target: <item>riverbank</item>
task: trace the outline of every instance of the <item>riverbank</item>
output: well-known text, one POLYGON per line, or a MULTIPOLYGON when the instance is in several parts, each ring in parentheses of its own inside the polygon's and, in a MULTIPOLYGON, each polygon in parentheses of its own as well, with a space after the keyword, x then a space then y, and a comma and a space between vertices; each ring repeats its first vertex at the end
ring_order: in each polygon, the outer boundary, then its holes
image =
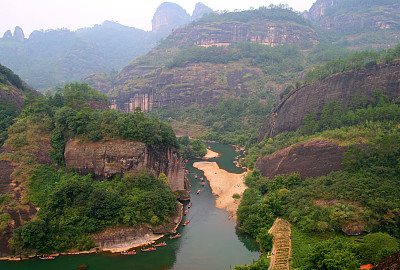
POLYGON ((238 174, 234 173, 230 173, 225 170, 221 169, 216 162, 200 161, 202 162, 195 162, 192 166, 196 168, 203 171, 205 176, 210 183, 213 195, 214 194, 217 196, 216 201, 216 207, 224 209, 236 220, 236 212, 240 203, 240 199, 235 199, 232 197, 235 193, 239 194, 241 199, 244 190, 248 187, 244 184, 244 177, 246 173, 238 174))
MULTIPOLYGON (((172 222, 166 225, 154 228, 149 225, 140 225, 133 227, 118 226, 105 228, 101 233, 92 234, 96 247, 86 251, 70 250, 71 251, 57 254, 52 254, 52 256, 67 255, 74 255, 95 253, 102 252, 118 253, 124 251, 154 243, 157 240, 169 234, 175 233, 183 218, 183 204, 177 201, 177 211, 171 218, 172 222)), ((17 261, 21 260, 19 257, 2 257, 0 260, 17 261)), ((33 258, 37 256, 34 255, 30 255, 27 257, 23 257, 22 260, 33 258)))
POLYGON ((213 151, 209 149, 207 149, 207 154, 202 158, 207 159, 219 157, 219 153, 213 151))

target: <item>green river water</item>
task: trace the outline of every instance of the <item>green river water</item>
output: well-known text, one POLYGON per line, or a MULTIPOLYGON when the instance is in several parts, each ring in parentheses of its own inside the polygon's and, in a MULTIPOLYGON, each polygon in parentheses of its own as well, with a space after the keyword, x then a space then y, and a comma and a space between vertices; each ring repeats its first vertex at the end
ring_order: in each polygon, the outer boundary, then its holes
MULTIPOLYGON (((215 197, 212 193, 208 181, 203 188, 200 180, 193 178, 197 174, 199 178, 204 176, 202 172, 192 167, 193 162, 198 160, 191 160, 186 164, 186 168, 189 172, 188 177, 192 184, 191 201, 193 205, 189 210, 188 215, 183 217, 182 224, 187 218, 191 221, 185 228, 181 225, 178 230, 182 237, 170 240, 168 236, 158 240, 167 242, 166 247, 158 247, 156 251, 148 252, 137 251, 137 255, 125 256, 119 254, 103 253, 59 256, 54 260, 43 260, 35 259, 13 262, 0 262, 0 270, 44 270, 49 269, 60 270, 75 269, 81 265, 86 265, 91 269, 107 270, 112 269, 151 270, 173 269, 178 270, 206 270, 231 269, 235 265, 248 264, 259 258, 260 254, 257 246, 253 240, 247 236, 236 234, 236 223, 228 218, 228 212, 215 207, 215 197), (199 194, 195 194, 198 189, 203 191, 199 194)), ((214 143, 206 143, 215 151, 220 153, 220 157, 208 161, 216 161, 222 169, 235 173, 241 173, 243 169, 235 167, 233 160, 237 154, 232 146, 214 143)), ((187 209, 188 202, 185 202, 183 209, 187 209)))

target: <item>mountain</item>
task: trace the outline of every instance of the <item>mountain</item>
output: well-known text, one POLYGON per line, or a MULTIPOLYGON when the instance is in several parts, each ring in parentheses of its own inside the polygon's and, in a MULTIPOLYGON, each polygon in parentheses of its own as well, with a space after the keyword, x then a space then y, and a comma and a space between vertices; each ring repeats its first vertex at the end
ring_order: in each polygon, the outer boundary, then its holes
POLYGON ((169 2, 163 2, 157 9, 153 16, 152 23, 152 32, 163 32, 168 34, 174 29, 186 24, 191 21, 201 18, 205 14, 213 12, 211 8, 208 7, 202 3, 197 3, 191 17, 182 7, 177 4, 169 2))
POLYGON ((289 45, 315 44, 319 42, 319 35, 309 22, 296 13, 290 10, 274 7, 248 11, 219 14, 212 13, 175 30, 155 48, 146 55, 136 59, 115 77, 115 86, 111 88, 93 81, 89 83, 94 87, 100 87, 102 91, 112 97, 112 107, 126 112, 133 111, 138 104, 146 111, 158 108, 168 108, 174 105, 179 106, 189 106, 193 104, 198 104, 203 107, 209 104, 215 104, 223 97, 236 97, 242 94, 253 94, 258 88, 261 93, 267 91, 259 88, 257 82, 267 75, 272 76, 277 80, 281 72, 293 80, 297 71, 301 70, 301 53, 295 48, 289 45), (290 57, 294 61, 290 63, 282 58, 290 57), (287 45, 287 47, 277 46, 278 45, 287 45))
POLYGON ((317 0, 305 15, 308 18, 321 28, 328 40, 334 43, 351 48, 360 50, 371 49, 380 49, 393 47, 400 42, 400 37, 398 34, 400 27, 400 19, 398 15, 400 11, 400 3, 396 0, 384 0, 380 1, 364 0, 317 0))
POLYGON ((0 61, 11 68, 33 87, 42 91, 66 82, 79 81, 96 71, 109 72, 114 69, 118 70, 129 63, 134 58, 145 53, 154 46, 158 39, 164 37, 162 33, 156 33, 148 32, 105 20, 102 24, 89 28, 80 29, 74 32, 64 29, 31 32, 30 38, 25 38, 21 27, 16 27, 13 36, 8 30, 0 40, 0 61))

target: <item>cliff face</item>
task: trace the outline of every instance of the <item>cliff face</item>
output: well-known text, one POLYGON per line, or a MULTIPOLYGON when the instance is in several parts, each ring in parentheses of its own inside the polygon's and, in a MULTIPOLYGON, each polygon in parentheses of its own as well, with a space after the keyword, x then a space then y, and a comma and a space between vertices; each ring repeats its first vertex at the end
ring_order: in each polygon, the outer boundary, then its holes
POLYGON ((296 131, 303 123, 303 118, 312 112, 321 113, 325 104, 332 101, 339 101, 348 106, 355 93, 359 93, 364 96, 371 98, 374 91, 381 88, 383 94, 387 95, 391 99, 395 99, 400 96, 400 59, 387 64, 381 64, 368 68, 363 68, 338 74, 332 76, 309 85, 304 86, 288 94, 274 110, 269 115, 259 137, 259 142, 265 137, 271 137, 285 131, 296 131))
POLYGON ((67 170, 74 170, 80 174, 85 175, 91 173, 98 179, 105 179, 110 178, 115 175, 121 175, 126 172, 136 172, 142 168, 148 168, 157 177, 163 172, 168 178, 169 185, 172 191, 183 191, 183 198, 188 198, 190 190, 190 185, 185 176, 184 165, 181 155, 177 151, 173 149, 160 146, 146 146, 144 143, 117 139, 104 142, 81 143, 77 140, 73 140, 66 143, 65 152, 65 159, 67 170))
POLYGON ((340 147, 337 143, 333 143, 328 140, 313 140, 286 148, 272 155, 265 156, 256 162, 255 167, 260 171, 262 175, 272 179, 277 175, 282 174, 288 175, 294 173, 299 173, 301 178, 304 179, 311 177, 317 177, 329 174, 332 171, 338 171, 344 169, 341 163, 344 152, 347 150, 347 147, 340 147))
POLYGON ((189 43, 199 46, 226 46, 233 43, 244 42, 254 42, 270 46, 290 44, 299 44, 304 40, 316 42, 319 38, 317 34, 311 27, 289 21, 281 21, 266 19, 259 19, 255 18, 251 23, 247 22, 233 21, 209 22, 204 22, 200 21, 195 24, 189 24, 174 31, 168 38, 169 39, 178 41, 178 45, 189 43))
POLYGON ((197 2, 194 10, 192 14, 192 20, 195 20, 201 17, 206 14, 213 12, 213 10, 207 6, 200 2, 198 4, 197 2))
POLYGON ((144 69, 139 66, 129 66, 120 73, 117 84, 121 86, 115 88, 113 94, 117 97, 111 98, 111 108, 120 110, 124 112, 130 112, 134 111, 135 107, 140 106, 143 111, 150 111, 156 108, 168 108, 172 106, 189 106, 193 104, 199 104, 200 107, 205 107, 209 104, 216 104, 220 96, 232 96, 236 97, 244 93, 249 93, 249 86, 247 83, 263 76, 261 69, 248 67, 237 64, 233 64, 229 66, 218 64, 205 64, 189 65, 183 68, 175 68, 170 70, 159 68, 148 68, 144 69), (135 81, 131 78, 137 78, 135 81), (124 89, 133 89, 127 91, 124 89))

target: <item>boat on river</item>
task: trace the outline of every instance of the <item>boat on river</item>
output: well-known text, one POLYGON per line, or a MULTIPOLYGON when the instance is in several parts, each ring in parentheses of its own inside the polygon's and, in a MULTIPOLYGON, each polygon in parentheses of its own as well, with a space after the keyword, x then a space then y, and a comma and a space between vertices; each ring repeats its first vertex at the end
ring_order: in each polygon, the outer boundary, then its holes
POLYGON ((197 194, 198 194, 202 191, 200 190, 201 189, 197 190, 197 194))
POLYGON ((55 256, 50 255, 48 256, 43 256, 39 258, 42 260, 54 260, 55 258, 55 256))
POLYGON ((188 205, 188 207, 189 209, 192 205, 191 201, 188 205))
POLYGON ((183 225, 184 226, 188 225, 190 221, 188 220, 187 219, 183 225))
POLYGON ((154 246, 152 247, 160 247, 168 245, 165 243, 167 242, 161 242, 157 244, 152 245, 154 246))
POLYGON ((205 184, 204 180, 202 183, 202 186, 206 185, 205 184))
POLYGON ((184 215, 187 215, 188 214, 188 210, 185 210, 184 215))
POLYGON ((136 255, 136 251, 134 250, 130 251, 123 251, 122 250, 121 255, 136 255))
POLYGON ((154 251, 157 249, 154 247, 151 247, 147 248, 142 248, 142 251, 146 252, 147 251, 154 251))
POLYGON ((203 177, 199 179, 202 181, 205 179, 203 177))
POLYGON ((195 175, 195 179, 197 179, 197 175, 195 175))
POLYGON ((170 236, 170 239, 173 239, 181 237, 181 236, 178 232, 176 235, 172 236, 170 236))

